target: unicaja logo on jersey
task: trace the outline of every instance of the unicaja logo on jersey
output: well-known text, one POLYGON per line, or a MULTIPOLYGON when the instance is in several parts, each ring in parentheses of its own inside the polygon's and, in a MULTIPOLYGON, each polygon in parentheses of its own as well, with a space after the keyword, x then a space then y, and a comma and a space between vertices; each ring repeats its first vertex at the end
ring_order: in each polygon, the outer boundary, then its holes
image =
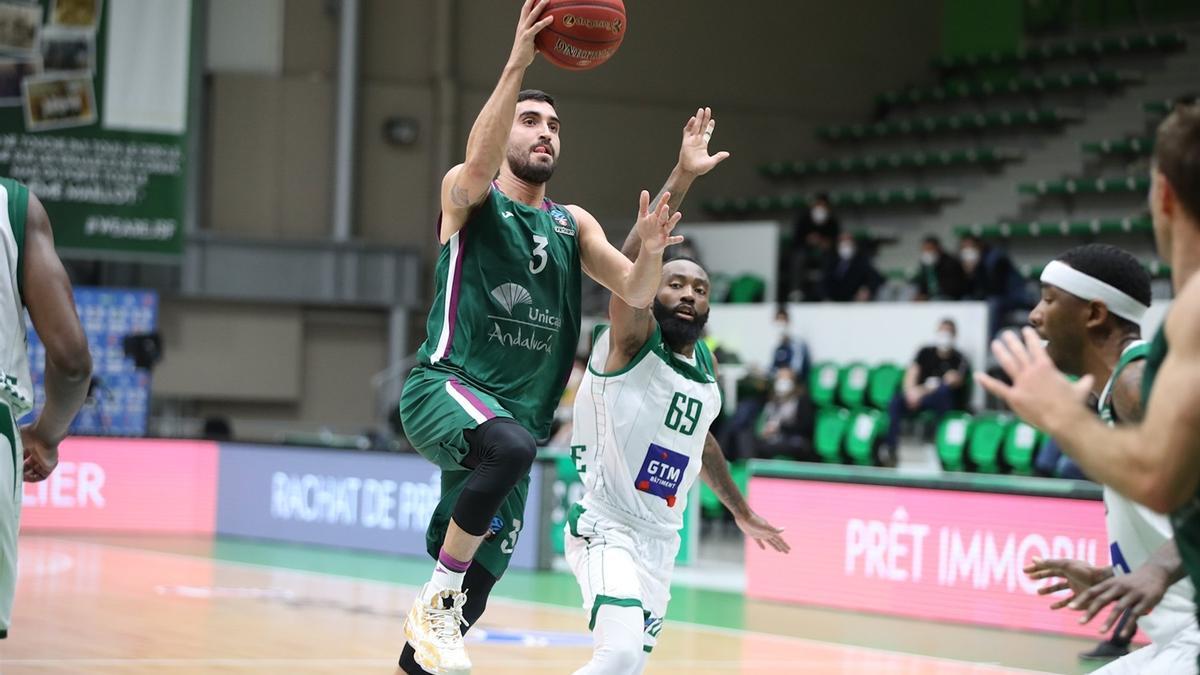
POLYGON ((532 297, 528 290, 518 284, 512 283, 506 283, 492 290, 491 295, 510 316, 517 305, 532 303, 532 297))

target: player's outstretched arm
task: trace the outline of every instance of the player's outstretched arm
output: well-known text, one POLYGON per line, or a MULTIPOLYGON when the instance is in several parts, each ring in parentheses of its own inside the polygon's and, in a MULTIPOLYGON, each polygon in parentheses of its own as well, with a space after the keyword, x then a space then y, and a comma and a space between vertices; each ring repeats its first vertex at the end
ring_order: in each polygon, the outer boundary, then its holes
POLYGON ((483 201, 489 192, 490 186, 504 159, 505 148, 514 119, 516 105, 525 72, 536 55, 534 39, 538 33, 552 22, 552 16, 538 20, 549 0, 524 0, 512 50, 495 88, 474 122, 468 138, 465 161, 451 169, 444 177, 441 192, 442 219, 440 229, 441 242, 445 243, 464 225, 472 209, 483 201))
POLYGON ((1200 388, 1195 385, 1200 379, 1200 276, 1186 283, 1167 318, 1165 329, 1170 351, 1159 369, 1142 424, 1109 428, 1083 406, 1093 382, 1089 375, 1072 384, 1056 369, 1034 330, 1024 328, 1024 343, 1011 331, 993 343, 993 353, 1014 383, 1010 386, 983 374, 977 375, 985 388, 1002 399, 1027 422, 1050 433, 1088 476, 1159 512, 1169 512, 1185 504, 1195 494, 1200 480, 1200 388))
MULTIPOLYGON (((652 209, 658 208, 665 198, 671 212, 679 210, 690 187, 697 178, 706 174, 731 155, 724 150, 710 155, 708 147, 716 126, 716 121, 710 108, 699 108, 685 124, 677 163, 671 172, 663 187, 651 202, 652 209)), ((632 260, 636 259, 640 249, 640 241, 636 227, 631 230, 622 247, 622 253, 632 260)))
POLYGON ((735 522, 745 535, 755 540, 762 550, 768 545, 780 553, 790 553, 790 546, 782 536, 783 530, 774 526, 750 509, 749 505, 744 496, 738 489, 731 476, 726 459, 716 439, 708 432, 702 456, 701 478, 714 492, 722 503, 734 516, 735 522))
POLYGON ((69 425, 79 410, 86 396, 92 369, 92 362, 84 332, 76 312, 70 281, 54 248, 53 232, 46 211, 36 196, 31 193, 27 210, 23 273, 24 297, 34 328, 46 348, 45 371, 45 403, 36 420, 21 430, 25 451, 24 476, 26 481, 39 481, 47 478, 57 465, 57 446, 67 434, 69 425))

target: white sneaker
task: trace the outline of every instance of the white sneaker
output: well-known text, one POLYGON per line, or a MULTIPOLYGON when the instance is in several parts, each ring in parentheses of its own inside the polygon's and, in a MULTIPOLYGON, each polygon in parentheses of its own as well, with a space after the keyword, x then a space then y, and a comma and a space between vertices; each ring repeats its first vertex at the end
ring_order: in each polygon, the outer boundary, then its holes
POLYGON ((469 675, 472 666, 464 646, 460 626, 469 624, 463 616, 463 609, 466 599, 465 593, 447 589, 434 594, 429 601, 422 601, 426 591, 423 586, 409 613, 404 627, 406 639, 414 647, 416 661, 425 670, 435 675, 469 675))

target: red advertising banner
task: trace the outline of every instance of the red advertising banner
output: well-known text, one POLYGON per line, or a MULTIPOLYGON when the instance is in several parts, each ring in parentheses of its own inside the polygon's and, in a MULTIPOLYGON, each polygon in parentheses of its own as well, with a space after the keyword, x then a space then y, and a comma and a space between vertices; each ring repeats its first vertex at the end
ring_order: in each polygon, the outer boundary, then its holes
POLYGON ((79 531, 158 532, 212 534, 215 527, 218 458, 218 444, 212 442, 139 439, 112 439, 70 437, 61 445, 59 466, 46 481, 23 484, 22 531, 79 531))
POLYGON ((785 528, 794 550, 787 557, 749 543, 746 548, 747 594, 751 597, 894 615, 1095 637, 1098 626, 1079 626, 1077 611, 1050 611, 1051 597, 1035 595, 1042 583, 1029 580, 1021 570, 1034 557, 1071 557, 1102 565, 1109 563, 1102 501, 754 477, 749 488, 752 508, 775 525, 785 528))

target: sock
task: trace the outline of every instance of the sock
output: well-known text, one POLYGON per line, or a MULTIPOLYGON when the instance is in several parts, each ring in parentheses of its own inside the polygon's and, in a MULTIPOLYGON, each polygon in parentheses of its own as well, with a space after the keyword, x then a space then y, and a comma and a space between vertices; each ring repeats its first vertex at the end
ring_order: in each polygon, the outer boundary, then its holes
POLYGON ((460 561, 449 555, 443 548, 439 555, 430 583, 426 585, 426 599, 432 598, 433 595, 441 591, 450 590, 461 592, 465 573, 471 565, 471 561, 460 561))

